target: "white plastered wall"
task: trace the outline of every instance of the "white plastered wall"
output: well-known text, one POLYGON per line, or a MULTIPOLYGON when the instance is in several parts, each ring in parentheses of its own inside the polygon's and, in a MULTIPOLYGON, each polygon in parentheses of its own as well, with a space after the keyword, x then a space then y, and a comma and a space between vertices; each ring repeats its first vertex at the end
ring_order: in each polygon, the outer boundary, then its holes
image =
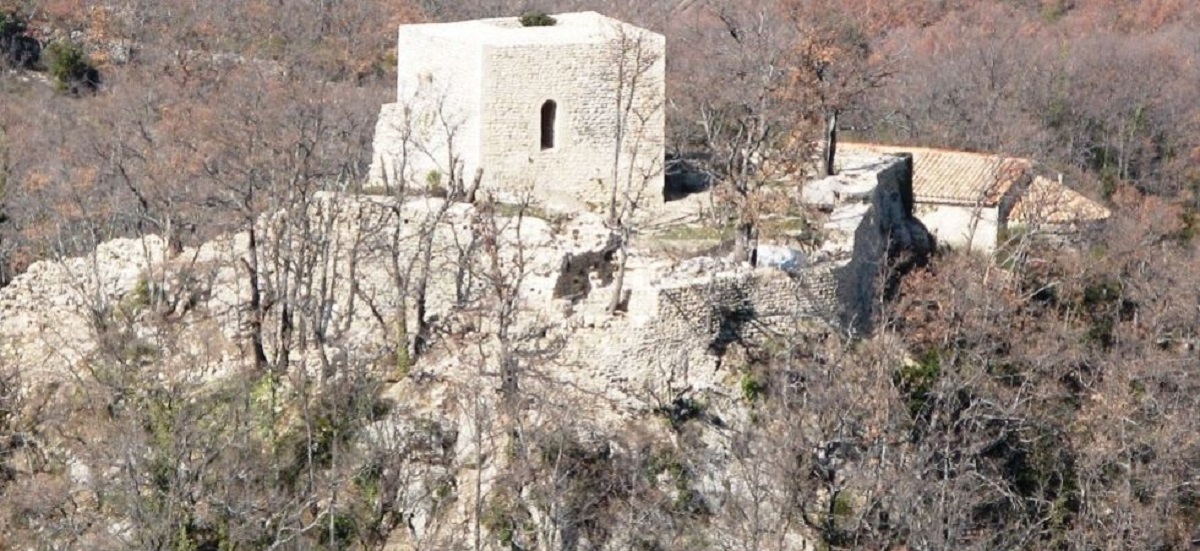
POLYGON ((482 75, 481 50, 478 45, 425 32, 422 25, 400 26, 398 34, 398 51, 397 102, 383 106, 376 129, 375 148, 370 178, 372 184, 379 185, 385 176, 394 182, 400 171, 410 184, 425 185, 435 178, 444 182, 451 170, 451 155, 462 163, 457 169, 463 178, 470 179, 479 165, 481 128, 480 97, 482 75))
POLYGON ((939 244, 944 244, 954 248, 967 248, 977 252, 990 253, 995 250, 1000 227, 999 212, 998 207, 980 207, 968 205, 917 203, 915 214, 936 237, 939 244))

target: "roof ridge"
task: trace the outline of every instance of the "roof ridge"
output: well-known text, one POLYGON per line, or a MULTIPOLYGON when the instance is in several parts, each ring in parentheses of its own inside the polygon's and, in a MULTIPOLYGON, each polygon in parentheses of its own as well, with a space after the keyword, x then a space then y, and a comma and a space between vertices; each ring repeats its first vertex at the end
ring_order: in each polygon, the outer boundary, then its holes
POLYGON ((850 142, 838 141, 838 148, 844 147, 868 149, 873 149, 886 152, 939 153, 994 158, 1005 160, 1019 160, 1033 162, 1029 159, 1024 157, 1006 155, 1002 154, 955 149, 920 146, 914 146, 860 142, 850 142))
POLYGON ((1029 159, 995 154, 920 147, 913 147, 852 142, 843 142, 841 150, 849 152, 858 151, 880 153, 912 153, 914 162, 913 190, 918 200, 939 203, 996 206, 1011 189, 1032 175, 1033 162, 1029 159))

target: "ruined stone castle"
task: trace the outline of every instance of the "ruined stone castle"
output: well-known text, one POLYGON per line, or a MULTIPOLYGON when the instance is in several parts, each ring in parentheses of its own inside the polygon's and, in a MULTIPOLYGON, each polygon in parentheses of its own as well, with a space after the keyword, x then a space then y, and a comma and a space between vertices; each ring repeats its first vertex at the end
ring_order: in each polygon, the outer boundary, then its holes
MULTIPOLYGON (((684 259, 664 253, 652 243, 672 228, 701 225, 696 220, 659 223, 629 244, 623 273, 624 309, 609 312, 615 289, 610 227, 586 203, 606 196, 597 186, 611 173, 614 158, 661 190, 662 134, 661 39, 592 13, 559 15, 555 28, 520 28, 513 19, 402 27, 400 42, 425 53, 409 57, 402 45, 401 103, 385 105, 376 142, 376 177, 385 183, 400 173, 421 183, 484 170, 484 184, 498 191, 527 183, 539 201, 578 202, 585 207, 563 214, 527 211, 519 217, 499 209, 429 197, 388 197, 321 192, 304 212, 269 213, 258 223, 261 234, 282 249, 250 252, 245 232, 170 257, 157 237, 102 246, 90 258, 40 262, 0 292, 0 334, 8 338, 0 356, 33 360, 47 378, 64 377, 98 345, 86 337, 88 300, 105 304, 137 303, 137 288, 152 277, 169 294, 195 295, 187 314, 192 334, 206 336, 191 353, 210 359, 212 373, 233 371, 241 364, 251 303, 241 269, 248 254, 260 254, 258 277, 264 281, 320 281, 329 331, 320 354, 295 352, 291 361, 303 368, 316 358, 379 358, 396 345, 397 323, 405 323, 407 336, 419 332, 414 303, 396 283, 396 266, 415 266, 423 255, 430 265, 418 271, 429 278, 422 315, 447 338, 441 361, 420 368, 445 373, 474 364, 456 356, 454 339, 486 338, 479 278, 480 244, 494 238, 505 262, 521 264, 521 276, 514 281, 522 329, 557 353, 542 360, 572 386, 636 409, 644 388, 672 380, 698 389, 720 387, 724 353, 741 345, 809 331, 868 331, 880 296, 880 277, 896 249, 928 250, 930 237, 913 217, 912 158, 887 154, 849 153, 840 156, 838 175, 803 185, 804 222, 820 231, 820 247, 800 253, 785 243, 763 243, 759 257, 770 246, 791 252, 787 262, 738 263, 717 252, 693 252, 684 259), (598 68, 616 37, 641 36, 651 48, 645 71, 651 117, 635 116, 641 126, 623 122, 609 75, 598 68), (298 268, 275 258, 301 246, 319 248, 312 264, 328 270, 328 279, 287 272, 298 268), (307 215, 320 235, 294 236, 296 220, 307 215), (480 219, 496 216, 495 236, 480 235, 480 219), (441 141, 431 140, 449 121, 456 130, 441 141), (617 134, 629 139, 621 155, 614 154, 617 134), (56 296, 39 308, 28 308, 31 299, 56 296), (463 58, 474 71, 454 70, 463 58), (457 169, 438 162, 441 158, 462 164, 457 169), (629 133, 611 133, 621 124, 629 133)), ((267 355, 274 357, 284 334, 272 328, 263 337, 267 355)), ((273 311, 262 321, 268 328, 281 325, 273 311)))
MULTIPOLYGON (((523 305, 551 326, 565 344, 554 359, 572 373, 585 374, 573 383, 619 399, 667 374, 706 373, 705 381, 690 380, 701 387, 720 384, 712 378, 727 348, 801 330, 868 330, 879 293, 879 276, 895 247, 929 248, 929 236, 912 216, 912 159, 890 155, 844 155, 839 175, 808 186, 804 200, 825 213, 818 223, 825 238, 819 251, 791 255, 788 267, 743 265, 707 255, 675 264, 634 243, 624 273, 627 313, 616 317, 608 311, 613 268, 604 261, 609 233, 593 207, 607 200, 612 182, 644 187, 643 209, 662 204, 664 148, 664 37, 593 12, 554 14, 555 25, 525 28, 517 17, 399 27, 397 101, 383 106, 377 127, 371 179, 374 186, 437 185, 449 179, 469 180, 479 171, 483 186, 501 195, 529 189, 537 201, 566 211, 571 219, 556 238, 547 237, 537 275, 527 279, 522 290, 523 305)), ((451 297, 454 291, 435 282, 431 296, 451 297)), ((450 301, 432 300, 429 311, 453 310, 450 301)), ((453 264, 437 267, 438 272, 453 273, 453 264)), ((451 251, 434 256, 453 262, 451 251)))

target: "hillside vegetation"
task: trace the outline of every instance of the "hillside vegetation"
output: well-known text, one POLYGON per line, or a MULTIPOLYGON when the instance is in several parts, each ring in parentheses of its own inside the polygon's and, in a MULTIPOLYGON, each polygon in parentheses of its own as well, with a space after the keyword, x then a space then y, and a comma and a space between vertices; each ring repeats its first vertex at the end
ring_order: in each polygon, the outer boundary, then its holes
POLYGON ((1200 4, 1185 0, 912 0, 617 0, 613 1, 289 0, 0 0, 0 327, 16 328, 0 337, 0 549, 531 549, 742 550, 829 549, 1193 549, 1200 545, 1200 74, 1200 4), (748 226, 771 211, 754 190, 779 187, 767 174, 734 175, 747 138, 793 171, 832 128, 843 138, 1025 156, 1113 210, 1109 224, 1068 246, 1013 233, 994 259, 950 250, 898 278, 879 299, 873 335, 797 332, 722 350, 720 391, 699 391, 651 365, 626 368, 656 375, 662 384, 637 390, 637 408, 571 386, 543 320, 520 310, 518 294, 531 274, 522 223, 550 237, 559 223, 529 204, 427 202, 425 211, 404 210, 423 183, 401 183, 378 220, 351 217, 357 234, 330 231, 347 217, 316 198, 324 191, 358 192, 364 182, 379 105, 395 100, 396 24, 593 9, 667 35, 670 153, 696 159, 717 176, 715 229, 748 226), (437 228, 470 228, 451 269, 432 269, 430 241, 437 228), (356 279, 360 250, 385 259, 386 300, 356 279), (434 280, 457 293, 457 315, 440 317, 425 311, 434 280), (353 316, 374 321, 385 335, 363 346, 340 325, 353 316), (48 334, 35 357, 17 335, 48 334), (40 375, 60 363, 72 366, 58 378, 40 375))

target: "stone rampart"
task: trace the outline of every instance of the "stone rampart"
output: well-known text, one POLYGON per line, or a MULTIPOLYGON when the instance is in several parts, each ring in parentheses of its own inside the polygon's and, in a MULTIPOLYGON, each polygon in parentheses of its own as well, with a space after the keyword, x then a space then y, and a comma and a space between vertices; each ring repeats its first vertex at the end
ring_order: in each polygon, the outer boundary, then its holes
MULTIPOLYGON (((537 356, 536 366, 547 376, 636 408, 666 384, 718 389, 734 371, 719 368, 731 349, 764 346, 796 332, 858 330, 868 327, 880 292, 880 275, 895 244, 921 241, 904 200, 904 164, 894 159, 844 176, 861 179, 860 193, 842 194, 846 203, 834 207, 826 225, 827 243, 811 263, 788 270, 744 266, 719 257, 698 257, 679 264, 632 245, 624 280, 629 297, 625 313, 608 314, 615 279, 603 277, 612 234, 597 215, 580 213, 565 222, 512 216, 511 205, 496 205, 491 215, 472 205, 427 198, 400 202, 394 198, 324 194, 312 199, 304 216, 280 211, 261 220, 258 251, 259 281, 272 303, 287 297, 307 327, 323 327, 320 342, 342 357, 386 357, 399 335, 398 324, 406 319, 410 341, 416 337, 416 293, 421 281, 426 281, 424 311, 432 328, 431 344, 449 355, 464 342, 485 342, 493 338, 496 309, 488 275, 497 268, 508 277, 524 272, 515 290, 518 308, 510 328, 526 345, 555 352, 537 356), (587 258, 587 291, 564 296, 559 290, 570 258, 587 258), (494 239, 499 255, 494 266, 483 248, 494 239)), ((130 253, 94 269, 82 258, 63 264, 96 281, 95 288, 113 288, 107 302, 136 303, 138 282, 148 274, 167 283, 166 294, 193 294, 195 305, 168 315, 219 338, 207 339, 223 346, 217 356, 199 347, 194 355, 213 358, 232 369, 246 340, 250 304, 245 269, 249 252, 245 233, 166 259, 140 260, 130 253)), ((56 346, 31 336, 44 330, 46 317, 33 318, 20 312, 51 312, 42 306, 34 307, 20 297, 64 295, 75 278, 61 282, 33 276, 59 267, 42 262, 0 293, 0 325, 12 346, 4 355, 11 358, 41 358, 56 346)), ((75 345, 56 347, 66 373, 94 347, 85 332, 76 331, 75 345)), ((266 311, 264 344, 269 357, 278 357, 282 308, 266 311)), ((297 367, 310 365, 313 360, 298 351, 291 356, 297 367)), ((105 257, 111 245, 99 248, 97 258, 105 257)), ((477 365, 460 358, 458 369, 477 365)))

